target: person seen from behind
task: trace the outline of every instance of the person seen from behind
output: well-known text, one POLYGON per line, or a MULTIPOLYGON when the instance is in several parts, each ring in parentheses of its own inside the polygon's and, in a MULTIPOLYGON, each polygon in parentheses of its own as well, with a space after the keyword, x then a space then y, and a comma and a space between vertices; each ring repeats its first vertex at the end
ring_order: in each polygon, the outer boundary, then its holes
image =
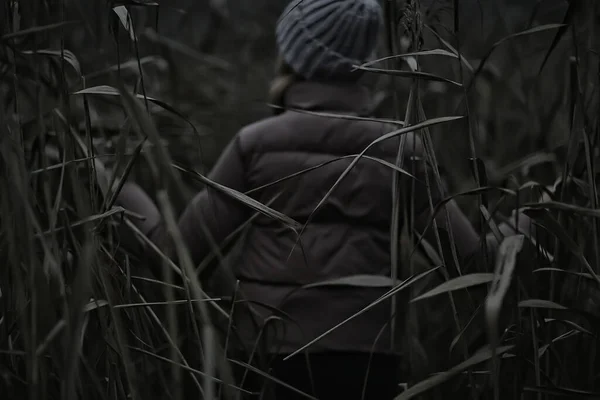
MULTIPOLYGON (((278 74, 271 87, 271 102, 277 105, 274 115, 244 127, 234 136, 207 177, 215 182, 250 196, 301 223, 308 223, 301 237, 269 216, 258 214, 250 223, 239 261, 231 272, 240 283, 240 296, 252 306, 254 314, 239 313, 234 316, 235 326, 251 349, 255 339, 252 318, 262 326, 279 314, 275 329, 266 329, 264 339, 269 353, 273 358, 271 375, 290 386, 319 399, 391 399, 398 394, 399 370, 402 355, 399 338, 392 347, 391 304, 389 299, 351 319, 297 355, 284 359, 310 341, 369 306, 391 288, 322 284, 340 278, 365 275, 387 277, 391 275, 391 237, 393 170, 387 163, 395 164, 400 138, 396 137, 374 145, 339 184, 317 211, 312 213, 357 154, 383 135, 399 128, 370 118, 370 94, 362 79, 362 72, 353 67, 373 59, 384 17, 377 0, 303 0, 290 2, 277 22, 276 37, 280 60, 278 74)), ((222 192, 207 188, 196 195, 179 218, 179 230, 196 266, 212 251, 210 238, 219 244, 257 212, 222 192)), ((435 204, 442 199, 417 135, 407 134, 403 166, 413 177, 403 173, 400 178, 401 208, 410 212, 401 216, 401 226, 408 224, 420 235, 432 216, 428 198, 435 204)), ((149 239, 157 243, 168 236, 159 211, 147 194, 134 182, 126 182, 116 203, 146 218, 142 220, 132 220, 149 239)), ((436 215, 440 237, 447 238, 448 219, 454 233, 459 259, 464 259, 478 250, 479 237, 456 203, 452 201, 446 204, 449 220, 443 210, 436 215)), ((277 399, 307 398, 279 384, 269 383, 277 399)), ((430 227, 425 236, 435 243, 434 231, 430 227)), ((401 322, 403 309, 400 303, 396 320, 401 322)), ((400 323, 395 331, 402 332, 400 323)))

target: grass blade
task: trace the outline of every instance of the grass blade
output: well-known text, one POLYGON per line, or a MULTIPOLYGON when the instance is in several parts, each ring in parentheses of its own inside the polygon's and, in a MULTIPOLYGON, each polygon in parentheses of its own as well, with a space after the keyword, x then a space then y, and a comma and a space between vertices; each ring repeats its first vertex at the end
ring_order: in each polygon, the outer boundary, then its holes
POLYGON ((454 86, 458 87, 462 87, 462 84, 453 80, 439 76, 430 73, 415 71, 411 71, 397 70, 378 68, 358 66, 355 66, 356 69, 361 70, 367 72, 387 75, 399 77, 403 77, 417 79, 447 83, 454 86))
POLYGON ((559 310, 568 310, 568 308, 554 302, 548 300, 538 299, 530 299, 519 302, 518 306, 522 308, 539 308, 559 310))
POLYGON ((485 314, 491 346, 494 353, 493 360, 494 369, 493 374, 495 394, 496 400, 499 400, 499 395, 500 381, 498 364, 499 362, 496 355, 496 350, 500 342, 498 334, 498 328, 501 309, 506 295, 510 286, 517 259, 517 255, 523 247, 524 239, 524 235, 517 235, 504 238, 500 245, 497 256, 493 283, 485 302, 485 314))
POLYGON ((474 274, 463 275, 445 282, 433 289, 411 300, 411 302, 415 302, 449 292, 489 283, 494 280, 494 274, 490 273, 472 273, 474 274))
POLYGON ((0 37, 0 42, 7 41, 11 39, 19 38, 25 36, 41 33, 48 34, 54 30, 61 30, 68 26, 72 26, 81 22, 76 20, 72 20, 70 21, 65 21, 57 23, 34 27, 11 33, 4 35, 0 37))
POLYGON ((340 278, 304 285, 303 289, 332 286, 344 286, 366 288, 368 287, 373 288, 394 287, 394 283, 393 280, 386 276, 376 275, 355 275, 351 276, 340 278))

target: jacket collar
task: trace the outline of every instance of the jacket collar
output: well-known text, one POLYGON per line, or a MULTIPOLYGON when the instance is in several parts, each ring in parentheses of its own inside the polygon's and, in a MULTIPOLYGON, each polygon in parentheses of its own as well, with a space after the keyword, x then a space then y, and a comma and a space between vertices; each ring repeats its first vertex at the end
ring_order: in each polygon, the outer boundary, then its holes
POLYGON ((284 95, 283 102, 286 108, 306 110, 307 111, 315 111, 348 113, 360 115, 364 115, 370 113, 371 99, 369 90, 365 87, 358 84, 332 83, 326 83, 310 81, 301 81, 293 84, 287 89, 284 95))

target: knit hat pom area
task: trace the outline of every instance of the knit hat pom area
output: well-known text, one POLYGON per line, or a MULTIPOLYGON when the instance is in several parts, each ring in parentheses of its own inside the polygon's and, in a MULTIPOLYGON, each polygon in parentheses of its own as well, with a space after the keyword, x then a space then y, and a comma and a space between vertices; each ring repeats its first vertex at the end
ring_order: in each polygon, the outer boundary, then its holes
POLYGON ((345 81, 358 79, 360 74, 353 70, 355 65, 363 63, 371 57, 377 45, 379 30, 383 22, 382 10, 377 0, 294 0, 286 8, 278 20, 276 30, 277 44, 281 55, 286 62, 296 73, 309 80, 340 80, 345 81))

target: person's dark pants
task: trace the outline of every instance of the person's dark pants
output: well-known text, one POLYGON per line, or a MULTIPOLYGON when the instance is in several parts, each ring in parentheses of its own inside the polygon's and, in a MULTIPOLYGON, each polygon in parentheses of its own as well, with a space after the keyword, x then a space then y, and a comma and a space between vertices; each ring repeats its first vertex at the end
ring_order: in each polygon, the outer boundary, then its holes
MULTIPOLYGON (((274 357, 269 375, 319 400, 335 400, 339 399, 350 400, 390 400, 400 393, 398 385, 400 361, 397 356, 354 352, 330 352, 312 354, 308 358, 302 353, 284 361, 285 356, 281 355, 274 357)), ((270 379, 259 377, 253 374, 249 374, 245 385, 245 389, 260 393, 245 398, 272 400, 284 400, 307 399, 307 397, 270 379)))

